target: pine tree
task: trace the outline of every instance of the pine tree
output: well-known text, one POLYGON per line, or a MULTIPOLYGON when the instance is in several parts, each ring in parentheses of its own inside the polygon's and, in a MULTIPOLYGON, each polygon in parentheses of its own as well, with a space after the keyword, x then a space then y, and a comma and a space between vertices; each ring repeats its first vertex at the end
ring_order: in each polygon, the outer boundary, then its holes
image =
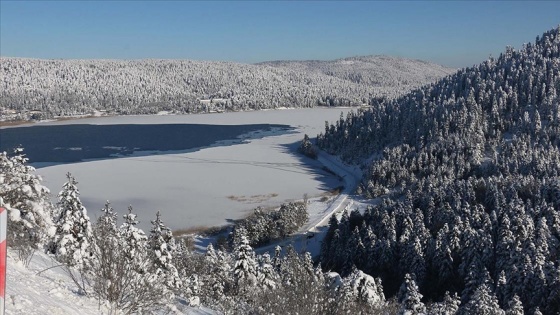
POLYGON ((249 243, 245 234, 245 230, 241 228, 238 231, 239 243, 235 246, 233 254, 234 254, 235 260, 233 271, 237 292, 244 293, 251 287, 257 283, 257 264, 255 258, 255 254, 249 243))
POLYGON ((123 245, 119 237, 117 223, 117 215, 108 200, 105 205, 101 210, 102 214, 97 220, 92 229, 93 238, 92 236, 91 248, 92 258, 86 267, 88 273, 94 280, 92 286, 93 292, 100 298, 115 302, 119 299, 120 292, 124 286, 122 283, 124 279, 129 277, 125 272, 124 257, 123 245), (108 282, 106 279, 112 279, 108 282))
POLYGON ((148 240, 148 255, 152 261, 151 272, 152 272, 161 277, 168 287, 177 288, 181 286, 181 283, 177 269, 173 263, 173 258, 172 254, 175 250, 175 242, 171 230, 162 222, 159 210, 156 215, 156 220, 152 221, 152 228, 148 240))
POLYGON ((434 303, 430 308, 428 314, 439 315, 456 315, 460 307, 461 301, 459 296, 455 293, 452 295, 449 294, 449 292, 445 292, 444 298, 442 302, 434 303))
POLYGON ((346 294, 350 295, 352 300, 369 308, 375 308, 379 307, 384 303, 385 299, 382 288, 379 281, 357 269, 355 269, 348 277, 344 279, 344 289, 347 293, 346 294))
POLYGON ((275 289, 277 286, 278 276, 273 266, 272 259, 268 253, 264 253, 263 255, 258 257, 258 266, 257 275, 258 281, 261 286, 266 289, 275 289))
POLYGON ((521 301, 518 296, 519 295, 514 295, 513 299, 508 303, 508 308, 505 313, 507 315, 524 315, 524 309, 521 301))
POLYGON ((58 216, 55 220, 56 233, 53 241, 50 247, 50 251, 61 261, 71 266, 83 264, 90 256, 89 246, 92 235, 91 223, 86 210, 79 197, 79 192, 75 178, 69 172, 67 175, 67 182, 63 185, 63 189, 58 195, 58 206, 60 210, 58 216))
POLYGON ((399 291, 399 302, 401 303, 401 307, 398 314, 402 315, 406 315, 425 314, 426 310, 425 304, 421 302, 422 296, 418 290, 418 286, 413 278, 410 274, 406 274, 403 282, 399 291))
POLYGON ((333 257, 330 255, 331 251, 332 242, 334 237, 335 231, 339 230, 338 229, 338 220, 335 215, 332 215, 329 220, 329 226, 321 244, 321 263, 324 268, 329 269, 332 265, 333 261, 333 257))
POLYGON ((474 293, 472 297, 466 305, 462 309, 462 314, 487 315, 495 315, 506 314, 500 307, 498 303, 497 298, 493 294, 490 288, 487 284, 481 284, 474 293))
POLYGON ((102 214, 93 229, 94 233, 92 248, 93 257, 92 262, 86 272, 96 297, 101 301, 108 302, 112 312, 122 311, 126 313, 149 313, 164 307, 171 299, 173 295, 157 275, 149 271, 151 263, 147 251, 147 238, 144 232, 135 226, 139 223, 130 206, 122 224, 118 229, 116 225, 116 215, 108 202, 102 210, 102 214))
POLYGON ((38 249, 50 238, 54 235, 52 215, 54 208, 49 199, 49 190, 41 184, 41 177, 33 173, 35 169, 27 164, 28 160, 23 152, 23 148, 16 148, 11 157, 5 152, 0 152, 0 205, 8 210, 8 219, 7 240, 8 246, 18 249, 20 259, 28 261, 34 250, 38 249))
POLYGON ((308 157, 315 159, 317 158, 317 153, 312 144, 308 135, 306 134, 305 134, 299 148, 300 152, 307 156, 308 157))
POLYGON ((199 296, 201 292, 199 278, 197 274, 192 274, 186 281, 185 285, 186 291, 189 301, 189 306, 194 307, 200 306, 200 298, 199 296))
POLYGON ((124 252, 128 261, 128 267, 140 273, 144 273, 148 271, 149 261, 146 260, 147 256, 147 238, 144 232, 135 226, 139 223, 136 218, 138 216, 132 212, 133 208, 129 205, 127 214, 123 215, 124 221, 119 229, 119 235, 124 247, 124 252))
POLYGON ((215 250, 211 243, 209 244, 204 259, 205 265, 207 268, 202 274, 203 278, 202 281, 204 284, 201 289, 205 292, 203 295, 203 303, 210 305, 214 301, 218 300, 224 296, 231 294, 231 292, 233 285, 231 259, 230 255, 219 250, 215 250))

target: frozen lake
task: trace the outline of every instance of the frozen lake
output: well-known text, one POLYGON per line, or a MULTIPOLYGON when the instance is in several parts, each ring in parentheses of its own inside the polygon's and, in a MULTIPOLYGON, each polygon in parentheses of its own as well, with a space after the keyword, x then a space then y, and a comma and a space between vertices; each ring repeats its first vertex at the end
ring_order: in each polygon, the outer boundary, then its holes
MULTIPOLYGON (((301 199, 303 195, 316 196, 341 184, 340 180, 324 171, 316 161, 303 157, 295 151, 305 133, 313 137, 324 130, 325 121, 333 121, 339 118, 341 111, 347 113, 348 109, 315 108, 311 109, 302 109, 174 116, 139 116, 107 117, 38 124, 34 126, 73 126, 78 129, 90 123, 89 131, 96 131, 92 136, 119 125, 132 130, 152 130, 147 134, 160 132, 145 125, 160 126, 181 132, 171 133, 177 137, 182 134, 197 141, 204 138, 199 144, 187 146, 183 144, 166 149, 173 151, 162 151, 162 143, 152 143, 166 140, 155 137, 133 144, 107 144, 100 142, 101 147, 108 147, 104 154, 82 162, 60 164, 38 168, 37 173, 43 176, 44 183, 56 195, 65 180, 65 174, 70 171, 77 180, 83 202, 91 218, 96 218, 106 199, 122 215, 130 204, 139 216, 140 226, 148 231, 157 210, 161 211, 165 223, 174 230, 202 226, 217 226, 242 217, 258 206, 276 206, 288 200, 301 199), (131 154, 127 157, 107 158, 115 154, 131 154), (208 141, 209 132, 219 134, 208 141), (222 131, 213 131, 212 125, 220 127, 222 131)), ((72 144, 73 151, 83 151, 87 144, 72 144)))

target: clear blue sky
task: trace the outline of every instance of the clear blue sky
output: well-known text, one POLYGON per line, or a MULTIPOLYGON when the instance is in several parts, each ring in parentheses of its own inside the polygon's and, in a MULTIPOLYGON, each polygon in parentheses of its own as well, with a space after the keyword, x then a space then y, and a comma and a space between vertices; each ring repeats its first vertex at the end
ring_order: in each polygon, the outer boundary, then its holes
POLYGON ((123 59, 156 58, 211 60, 224 60, 248 63, 270 60, 332 59, 361 55, 385 54, 427 60, 454 67, 468 66, 481 62, 491 54, 498 55, 508 44, 519 49, 524 42, 534 42, 536 36, 560 24, 560 1, 502 1, 492 2, 476 1, 454 2, 401 1, 283 2, 249 1, 245 2, 137 1, 2 1, 0 5, 0 56, 44 58, 114 58, 123 59))

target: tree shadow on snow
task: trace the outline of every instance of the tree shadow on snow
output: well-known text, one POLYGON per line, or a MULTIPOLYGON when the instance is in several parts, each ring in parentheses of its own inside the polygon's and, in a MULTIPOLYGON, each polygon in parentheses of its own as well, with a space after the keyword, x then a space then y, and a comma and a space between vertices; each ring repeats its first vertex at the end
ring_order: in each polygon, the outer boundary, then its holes
MULTIPOLYGON (((300 141, 288 144, 282 144, 277 146, 283 152, 291 155, 298 160, 298 162, 302 165, 304 170, 310 174, 316 180, 321 183, 318 189, 330 192, 338 188, 342 185, 344 185, 344 181, 321 163, 317 160, 306 156, 299 151, 300 141)), ((314 197, 313 195, 308 197, 314 197)), ((307 192, 302 192, 303 194, 307 192)))

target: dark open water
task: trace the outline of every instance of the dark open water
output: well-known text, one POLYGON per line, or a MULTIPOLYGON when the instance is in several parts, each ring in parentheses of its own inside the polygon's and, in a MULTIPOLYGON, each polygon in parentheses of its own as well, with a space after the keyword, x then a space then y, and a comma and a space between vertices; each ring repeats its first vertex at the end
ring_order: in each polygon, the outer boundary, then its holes
POLYGON ((278 130, 278 134, 290 132, 293 128, 287 125, 263 124, 237 125, 172 124, 130 124, 108 125, 72 124, 68 125, 56 125, 23 127, 0 129, 0 151, 10 151, 19 145, 23 146, 31 163, 43 162, 60 163, 78 162, 88 159, 102 159, 129 155, 135 152, 144 151, 156 151, 160 152, 189 150, 207 147, 223 140, 235 140, 239 137, 251 133, 243 139, 252 138, 260 138, 270 135, 269 131, 278 130))

